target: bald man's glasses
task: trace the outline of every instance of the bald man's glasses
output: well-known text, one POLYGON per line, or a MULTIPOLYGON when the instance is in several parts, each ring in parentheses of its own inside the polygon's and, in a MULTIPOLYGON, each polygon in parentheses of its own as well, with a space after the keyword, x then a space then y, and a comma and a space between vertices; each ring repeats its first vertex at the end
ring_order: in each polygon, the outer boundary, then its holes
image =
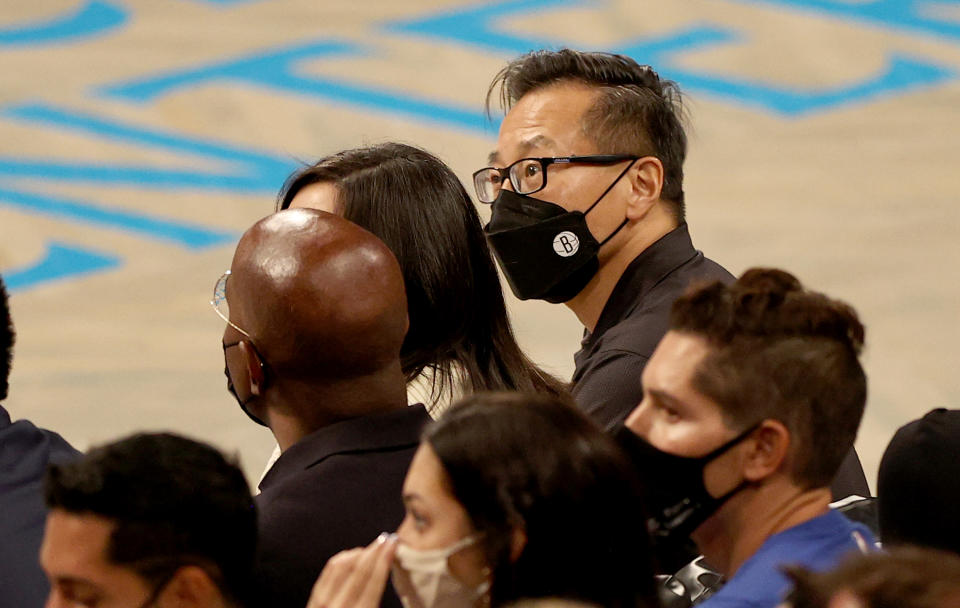
POLYGON ((226 286, 228 278, 231 276, 231 271, 227 269, 217 281, 214 288, 213 296, 210 303, 216 313, 229 325, 249 339, 252 339, 248 332, 245 331, 233 323, 230 319, 230 314, 228 302, 226 296, 226 286))

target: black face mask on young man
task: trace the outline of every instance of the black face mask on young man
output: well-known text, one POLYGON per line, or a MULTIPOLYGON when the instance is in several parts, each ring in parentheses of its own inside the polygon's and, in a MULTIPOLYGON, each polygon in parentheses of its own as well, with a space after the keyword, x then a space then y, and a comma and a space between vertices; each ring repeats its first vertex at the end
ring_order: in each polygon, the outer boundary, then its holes
POLYGON ((707 491, 704 478, 704 471, 708 464, 742 441, 760 426, 760 420, 704 456, 696 457, 686 457, 668 453, 658 449, 623 425, 614 430, 614 437, 634 465, 642 484, 645 510, 648 517, 648 527, 655 551, 661 558, 672 553, 678 547, 685 545, 693 532, 735 494, 750 484, 746 479, 720 497, 714 497, 707 491))
POLYGON ((513 292, 520 300, 541 299, 553 303, 563 303, 577 295, 599 270, 598 250, 626 225, 627 218, 609 235, 600 242, 591 234, 586 222, 586 217, 630 169, 636 163, 634 159, 586 211, 569 211, 554 203, 502 189, 492 206, 491 220, 484 228, 488 241, 513 292))

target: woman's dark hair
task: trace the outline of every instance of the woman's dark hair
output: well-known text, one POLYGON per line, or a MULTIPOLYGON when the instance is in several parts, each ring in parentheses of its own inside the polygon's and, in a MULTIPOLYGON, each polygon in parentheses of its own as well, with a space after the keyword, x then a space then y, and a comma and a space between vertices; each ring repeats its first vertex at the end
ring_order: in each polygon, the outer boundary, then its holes
POLYGON ((594 603, 610 608, 656 606, 653 566, 638 485, 634 471, 612 439, 569 403, 550 396, 510 393, 485 393, 465 397, 426 430, 422 439, 432 447, 446 471, 451 492, 466 511, 483 542, 492 574, 491 605, 497 607, 524 598, 553 597, 575 599, 594 603), (511 559, 512 538, 518 528, 527 538, 519 558, 511 559))
POLYGON ((517 344, 507 316, 501 285, 474 205, 459 179, 441 160, 421 149, 394 142, 339 152, 292 174, 278 196, 277 210, 286 209, 299 191, 313 183, 331 183, 337 187, 338 213, 371 232, 388 245, 400 263, 406 285, 410 326, 401 353, 402 368, 409 382, 428 370, 432 372, 431 398, 435 401, 459 387, 468 392, 488 390, 511 390, 564 394, 566 389, 560 381, 540 369, 524 355, 517 344))

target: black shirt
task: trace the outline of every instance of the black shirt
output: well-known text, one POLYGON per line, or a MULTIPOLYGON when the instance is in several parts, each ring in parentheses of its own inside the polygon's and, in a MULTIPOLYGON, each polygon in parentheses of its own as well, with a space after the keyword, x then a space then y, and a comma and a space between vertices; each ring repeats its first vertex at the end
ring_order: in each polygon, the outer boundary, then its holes
POLYGON ((39 564, 38 555, 43 535, 46 513, 43 496, 43 479, 48 463, 62 463, 78 457, 79 453, 56 433, 39 428, 24 419, 13 422, 5 409, 0 405, 0 608, 39 608, 44 606, 48 591, 48 584, 39 564))
MULTIPOLYGON (((318 430, 284 451, 260 484, 261 494, 256 497, 259 523, 257 578, 259 605, 274 608, 303 608, 307 603, 311 589, 327 560, 340 551, 369 544, 382 532, 393 532, 403 520, 402 484, 419 441, 422 429, 431 419, 422 404, 399 410, 360 417, 336 423, 318 430)), ((400 602, 389 585, 382 605, 400 608, 400 602)))
MULTIPOLYGON (((579 407, 600 425, 609 428, 623 422, 642 399, 641 375, 646 363, 668 328, 670 311, 673 303, 693 282, 734 281, 733 275, 694 248, 685 222, 643 251, 627 268, 612 292, 593 332, 585 332, 580 351, 576 353, 572 392, 579 407)), ((857 453, 851 449, 841 466, 832 485, 833 497, 839 499, 850 495, 871 496, 857 453)))
POLYGON ((726 283, 734 282, 734 276, 694 248, 685 222, 644 250, 625 270, 606 303, 593 332, 585 332, 580 351, 576 353, 572 392, 579 407, 601 426, 610 427, 622 422, 642 399, 641 373, 657 345, 667 331, 672 304, 692 282, 721 280, 726 283))

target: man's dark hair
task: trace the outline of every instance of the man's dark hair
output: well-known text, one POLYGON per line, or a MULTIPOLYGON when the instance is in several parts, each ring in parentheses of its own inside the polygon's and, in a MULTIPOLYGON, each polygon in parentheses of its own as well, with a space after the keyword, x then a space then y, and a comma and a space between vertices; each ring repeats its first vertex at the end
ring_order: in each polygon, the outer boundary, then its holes
POLYGON ((717 282, 692 289, 674 303, 669 329, 693 333, 706 339, 711 349, 695 373, 693 384, 698 391, 718 403, 729 425, 742 428, 764 418, 779 420, 790 430, 794 464, 792 476, 810 487, 828 486, 853 444, 865 406, 867 386, 865 374, 858 358, 864 343, 864 328, 852 306, 805 289, 796 277, 782 270, 757 268, 746 271, 735 283, 727 285, 717 282))
POLYGON ((106 558, 113 564, 131 569, 152 585, 163 585, 180 567, 192 565, 204 568, 228 600, 241 605, 246 601, 253 568, 256 540, 256 511, 247 483, 240 469, 212 447, 177 435, 162 434, 139 434, 90 450, 82 459, 69 464, 51 465, 46 476, 45 491, 47 507, 77 514, 93 514, 113 521, 115 525, 108 544, 106 558))
POLYGON ((12 364, 13 348, 15 341, 15 333, 12 318, 9 307, 9 299, 2 276, 0 276, 0 402, 7 398, 9 386, 9 376, 12 364))
POLYGON ((686 154, 687 140, 683 125, 684 113, 680 91, 675 82, 662 79, 649 65, 641 65, 626 55, 563 49, 556 51, 541 50, 528 53, 512 61, 495 76, 488 90, 486 105, 489 115, 492 99, 498 94, 502 108, 506 111, 529 92, 560 82, 571 81, 597 87, 599 93, 592 107, 585 112, 581 126, 585 135, 594 141, 603 154, 630 154, 638 156, 655 156, 661 160, 665 172, 661 198, 672 203, 672 210, 678 222, 685 221, 685 204, 683 186, 683 165, 686 154))
POLYGON ((651 554, 640 501, 640 490, 635 471, 613 440, 570 403, 543 394, 483 393, 463 398, 425 431, 423 440, 432 447, 446 472, 451 492, 465 510, 481 538, 492 573, 491 606, 501 606, 523 598, 558 597, 592 602, 610 608, 637 608, 656 605, 651 554), (521 529, 527 541, 519 557, 511 559, 513 530, 521 529))
POLYGON ((881 536, 885 547, 909 544, 936 548, 960 554, 960 530, 955 509, 960 495, 960 410, 949 410, 940 408, 932 411, 900 428, 889 443, 881 459, 877 479, 878 513, 881 536))

